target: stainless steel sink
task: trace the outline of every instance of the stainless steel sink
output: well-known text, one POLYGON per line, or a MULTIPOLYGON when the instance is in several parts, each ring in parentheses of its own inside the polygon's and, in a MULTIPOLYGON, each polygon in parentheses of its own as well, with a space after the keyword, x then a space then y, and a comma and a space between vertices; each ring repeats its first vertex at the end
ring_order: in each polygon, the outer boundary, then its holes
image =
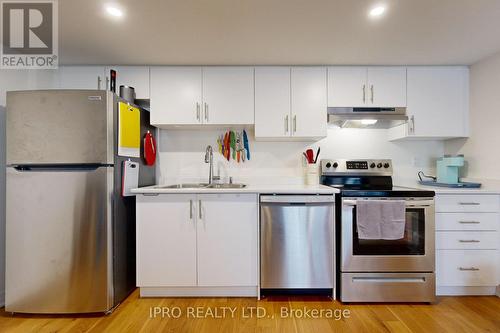
POLYGON ((245 188, 246 186, 245 184, 235 183, 228 183, 224 184, 212 184, 207 186, 207 188, 222 189, 232 189, 245 188))
POLYGON ((209 185, 205 183, 183 183, 181 184, 167 185, 163 186, 159 186, 156 188, 167 189, 190 189, 205 188, 209 185))
POLYGON ((210 184, 204 183, 180 183, 182 184, 167 185, 161 186, 157 186, 157 188, 162 189, 201 189, 205 188, 210 189, 234 189, 245 188, 247 184, 236 183, 214 184, 208 185, 210 184))

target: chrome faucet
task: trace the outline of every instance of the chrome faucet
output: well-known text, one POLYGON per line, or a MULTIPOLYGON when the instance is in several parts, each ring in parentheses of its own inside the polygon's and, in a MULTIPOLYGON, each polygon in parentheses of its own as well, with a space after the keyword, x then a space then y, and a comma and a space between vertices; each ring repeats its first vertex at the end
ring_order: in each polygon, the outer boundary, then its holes
POLYGON ((209 176, 208 183, 210 186, 213 182, 213 150, 211 146, 212 145, 208 145, 206 149, 205 159, 205 163, 209 163, 209 176))

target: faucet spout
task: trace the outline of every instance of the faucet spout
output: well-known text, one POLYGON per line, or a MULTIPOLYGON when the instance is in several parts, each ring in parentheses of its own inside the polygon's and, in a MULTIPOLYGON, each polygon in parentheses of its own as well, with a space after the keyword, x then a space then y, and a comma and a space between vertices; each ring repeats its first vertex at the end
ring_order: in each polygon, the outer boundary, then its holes
POLYGON ((211 146, 209 144, 206 149, 205 158, 205 163, 209 163, 209 176, 208 183, 210 186, 213 182, 213 150, 211 146))

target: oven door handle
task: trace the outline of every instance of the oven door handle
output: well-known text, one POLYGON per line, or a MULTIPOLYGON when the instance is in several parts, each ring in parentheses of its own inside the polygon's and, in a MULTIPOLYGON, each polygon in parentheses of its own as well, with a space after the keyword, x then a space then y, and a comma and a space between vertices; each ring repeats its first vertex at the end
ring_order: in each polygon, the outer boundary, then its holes
MULTIPOLYGON (((435 203, 431 200, 422 200, 418 201, 410 200, 406 200, 405 205, 410 208, 413 207, 418 208, 423 207, 421 208, 430 207, 435 203)), ((347 200, 345 198, 342 202, 343 205, 349 206, 353 206, 353 207, 357 205, 357 200, 347 200)))

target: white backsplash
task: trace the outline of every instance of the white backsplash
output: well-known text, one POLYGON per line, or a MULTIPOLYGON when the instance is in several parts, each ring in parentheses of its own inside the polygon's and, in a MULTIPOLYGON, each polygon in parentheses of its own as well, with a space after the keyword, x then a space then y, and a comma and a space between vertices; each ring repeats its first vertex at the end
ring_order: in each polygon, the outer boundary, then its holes
POLYGON ((444 144, 440 141, 421 141, 391 142, 387 141, 387 131, 380 129, 342 129, 332 126, 328 131, 328 136, 317 142, 269 142, 255 141, 252 131, 248 131, 251 156, 251 160, 239 164, 232 160, 228 162, 218 152, 216 138, 225 130, 160 130, 159 157, 157 180, 160 184, 166 184, 190 181, 206 181, 208 177, 208 165, 204 161, 205 150, 207 145, 212 145, 214 152, 214 173, 221 175, 224 181, 231 176, 235 182, 267 183, 276 184, 298 184, 303 182, 302 152, 309 148, 316 150, 319 145, 321 149, 320 158, 385 158, 393 160, 395 184, 407 184, 415 181, 419 170, 434 174, 435 166, 435 159, 444 154, 444 144))

